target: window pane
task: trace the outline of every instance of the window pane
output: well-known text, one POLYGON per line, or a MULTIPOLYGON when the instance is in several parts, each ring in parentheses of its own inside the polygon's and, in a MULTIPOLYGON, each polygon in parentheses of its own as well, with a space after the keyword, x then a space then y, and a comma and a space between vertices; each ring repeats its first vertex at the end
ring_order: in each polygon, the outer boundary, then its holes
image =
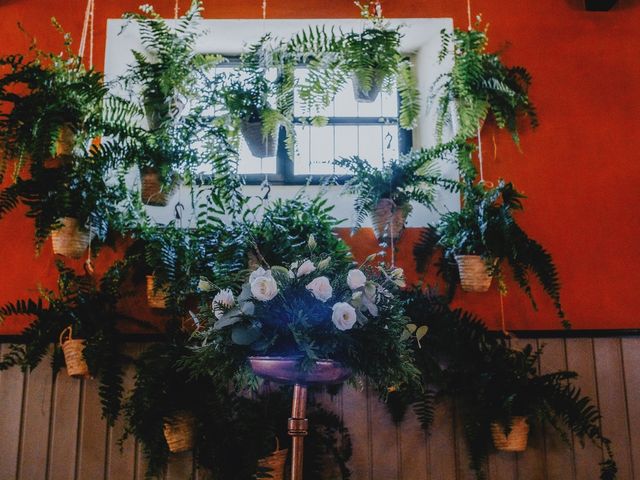
POLYGON ((332 126, 318 127, 311 129, 310 140, 311 174, 318 174, 331 175, 333 172, 334 146, 334 130, 332 126))
MULTIPOLYGON (((346 158, 358 155, 358 126, 335 126, 335 146, 336 158, 346 158)), ((339 167, 335 167, 335 174, 341 175, 350 173, 346 169, 339 167)))
POLYGON ((358 155, 362 158, 366 160, 372 165, 376 167, 381 167, 382 163, 382 126, 375 125, 373 126, 364 126, 362 125, 357 127, 358 129, 358 155))
POLYGON ((276 174, 276 157, 268 157, 262 158, 253 156, 244 139, 241 139, 239 150, 238 172, 242 174, 276 174))
POLYGON ((295 129, 297 140, 296 153, 294 161, 294 174, 299 175, 307 175, 311 174, 310 155, 310 137, 311 127, 305 126, 306 127, 296 126, 295 129))

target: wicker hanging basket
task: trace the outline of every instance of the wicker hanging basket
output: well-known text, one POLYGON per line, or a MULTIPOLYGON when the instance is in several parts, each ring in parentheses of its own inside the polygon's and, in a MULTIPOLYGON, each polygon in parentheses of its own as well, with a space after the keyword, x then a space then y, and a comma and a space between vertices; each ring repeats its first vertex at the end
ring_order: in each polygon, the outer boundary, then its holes
POLYGON ((506 435, 504 425, 495 422, 491 424, 491 432, 494 445, 498 451, 517 452, 521 452, 526 450, 527 446, 529 429, 529 425, 526 418, 518 416, 511 419, 511 429, 508 436, 506 435))
POLYGON ((285 470, 285 466, 288 454, 288 449, 280 449, 279 439, 276 436, 276 450, 266 457, 258 460, 258 465, 259 469, 268 469, 268 475, 274 480, 284 480, 285 470))
POLYGON ((69 124, 64 124, 60 129, 57 140, 56 145, 56 157, 67 156, 72 155, 75 146, 76 136, 77 136, 69 124))
POLYGON ((160 309, 166 309, 166 298, 168 295, 168 288, 166 285, 162 285, 156 288, 155 285, 155 279, 154 275, 146 275, 146 286, 148 305, 153 308, 160 309))
POLYGON ((371 215, 375 234, 379 242, 389 242, 392 238, 394 242, 399 240, 405 228, 406 220, 411 210, 410 204, 397 205, 392 199, 384 198, 379 200, 374 210, 371 215))
POLYGON ((70 217, 64 217, 59 221, 63 226, 59 229, 55 230, 51 233, 53 252, 57 254, 76 259, 81 258, 89 246, 92 236, 92 232, 81 226, 76 218, 70 217))
POLYGON ((88 366, 84 357, 85 340, 77 339, 72 339, 72 327, 70 326, 62 331, 59 338, 59 342, 63 352, 68 375, 72 377, 90 378, 90 374, 88 366))
POLYGON ((486 292, 490 288, 492 280, 486 259, 478 255, 456 255, 455 258, 458 265, 459 274, 461 282, 462 289, 467 292, 486 292))
POLYGON ((176 453, 184 452, 193 449, 195 434, 195 418, 191 413, 184 411, 179 411, 169 418, 166 418, 163 423, 163 431, 165 439, 171 453, 176 453))
POLYGON ((151 206, 166 206, 175 188, 173 181, 171 186, 164 185, 161 179, 160 174, 157 169, 145 167, 140 170, 141 192, 141 197, 143 204, 151 206))

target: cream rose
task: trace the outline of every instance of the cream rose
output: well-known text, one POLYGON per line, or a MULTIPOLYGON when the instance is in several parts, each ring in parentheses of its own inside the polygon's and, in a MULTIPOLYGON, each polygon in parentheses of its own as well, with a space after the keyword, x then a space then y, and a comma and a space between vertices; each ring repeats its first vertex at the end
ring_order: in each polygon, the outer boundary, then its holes
POLYGON ((254 271, 250 274, 249 281, 249 283, 253 283, 254 280, 260 277, 265 277, 263 276, 271 277, 271 271, 269 270, 265 270, 264 268, 260 267, 254 271))
POLYGON ((332 308, 333 311, 332 316, 332 321, 336 328, 341 331, 348 330, 352 328, 356 321, 356 311, 353 306, 347 303, 343 302, 337 302, 332 308))
POLYGON ((353 290, 355 290, 364 286, 366 282, 366 276, 361 270, 357 269, 350 269, 347 275, 347 283, 349 287, 353 290))
POLYGON ((313 294, 315 298, 323 302, 325 302, 330 299, 333 293, 332 287, 328 278, 323 276, 321 276, 313 280, 307 284, 306 288, 313 294))
POLYGON ((214 314, 218 319, 222 317, 226 311, 232 308, 235 304, 235 300, 233 292, 229 289, 224 289, 217 293, 214 298, 212 303, 212 307, 214 314))
POLYGON ((316 266, 309 260, 305 260, 297 269, 296 275, 298 278, 309 274, 316 270, 316 266))
POLYGON ((272 300, 278 293, 278 286, 274 278, 270 274, 254 278, 250 285, 252 295, 256 299, 262 302, 272 300))

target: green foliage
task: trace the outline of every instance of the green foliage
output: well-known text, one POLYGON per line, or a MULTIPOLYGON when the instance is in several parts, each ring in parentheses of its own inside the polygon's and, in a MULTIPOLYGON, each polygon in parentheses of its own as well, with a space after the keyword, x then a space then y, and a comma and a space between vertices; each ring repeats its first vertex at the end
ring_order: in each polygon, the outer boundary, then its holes
MULTIPOLYGON (((468 444, 471 466, 476 472, 479 479, 485 478, 483 470, 490 446, 490 425, 495 422, 510 428, 512 416, 525 416, 533 423, 546 422, 561 432, 565 440, 571 441, 560 427, 564 426, 583 443, 587 439, 604 446, 607 459, 601 464, 602 478, 614 478, 616 467, 612 457, 611 442, 601 434, 599 410, 572 382, 578 375, 573 371, 560 371, 542 374, 538 372, 538 360, 542 352, 528 345, 521 350, 510 349, 503 339, 490 332, 478 318, 460 310, 451 310, 443 300, 431 293, 426 294, 417 289, 407 292, 407 313, 416 325, 429 327, 429 332, 422 342, 422 348, 416 349, 416 364, 422 373, 424 383, 437 390, 437 397, 452 396, 463 416, 463 427, 468 444)), ((423 423, 428 427, 433 413, 432 400, 414 394, 407 403, 417 400, 417 409, 423 423)))
POLYGON ((318 107, 325 107, 350 80, 366 95, 382 87, 389 91, 396 83, 401 102, 400 106, 399 123, 402 128, 410 129, 415 127, 420 109, 419 93, 413 72, 412 63, 399 50, 402 35, 399 29, 388 28, 379 10, 371 11, 372 3, 358 4, 363 18, 370 21, 371 25, 360 32, 349 32, 336 36, 333 30, 329 32, 322 28, 311 28, 292 37, 289 47, 290 51, 296 52, 302 61, 306 61, 309 69, 309 76, 299 86, 299 94, 309 110, 318 107))
POLYGON ((443 275, 448 279, 456 278, 455 269, 455 255, 479 255, 485 258, 493 276, 498 278, 504 293, 502 278, 502 265, 505 261, 510 266, 515 280, 531 300, 533 307, 537 309, 531 288, 530 274, 535 275, 546 293, 554 303, 558 315, 567 329, 570 325, 564 316, 560 300, 560 284, 557 270, 549 253, 537 242, 529 237, 516 221, 514 214, 522 209, 522 200, 524 196, 516 190, 512 183, 506 183, 502 180, 493 188, 488 188, 483 184, 460 183, 460 187, 463 195, 463 206, 459 212, 449 212, 442 215, 437 225, 432 226, 427 229, 414 249, 414 254, 419 271, 424 271, 436 246, 442 247, 444 260, 440 265, 443 270, 449 270, 443 275))
POLYGON ((15 161, 13 176, 14 180, 18 178, 26 162, 30 161, 38 168, 42 168, 45 161, 56 155, 56 146, 63 129, 67 128, 75 134, 73 145, 85 155, 88 149, 87 143, 106 129, 102 116, 102 102, 107 92, 102 80, 102 74, 84 67, 82 58, 72 53, 70 35, 64 32, 58 23, 52 18, 53 26, 64 36, 63 54, 46 53, 37 48, 34 39, 30 49, 35 58, 29 60, 22 55, 11 55, 0 58, 0 67, 4 74, 0 80, 0 105, 2 109, 0 116, 0 179, 4 174, 9 163, 15 161))
MULTIPOLYGON (((134 388, 127 399, 125 407, 128 429, 125 435, 135 435, 142 443, 144 453, 148 461, 147 477, 154 478, 160 476, 166 466, 169 454, 162 428, 164 420, 181 411, 191 412, 197 418, 194 456, 199 467, 203 468, 216 478, 234 480, 247 480, 255 478, 269 478, 269 472, 257 468, 258 460, 275 450, 277 437, 282 448, 288 448, 287 422, 290 412, 290 389, 271 391, 249 398, 237 392, 227 390, 228 381, 225 357, 215 353, 216 368, 205 372, 196 372, 188 367, 193 365, 194 353, 189 346, 189 335, 173 329, 163 342, 150 347, 136 360, 136 379, 134 388)), ((349 478, 346 463, 350 456, 349 434, 336 416, 310 404, 310 431, 305 443, 308 463, 305 475, 320 480, 314 468, 319 462, 320 455, 328 451, 344 471, 343 479, 349 478), (345 447, 338 448, 338 440, 344 438, 345 447)))
POLYGON ((357 157, 343 158, 334 161, 335 165, 346 169, 353 175, 345 182, 346 192, 355 195, 355 212, 354 231, 358 229, 369 214, 373 213, 381 199, 391 199, 398 208, 411 208, 408 202, 415 201, 432 208, 436 186, 452 189, 456 183, 440 177, 436 163, 446 157, 457 154, 459 150, 466 148, 464 144, 456 142, 452 142, 427 149, 416 150, 384 164, 382 169, 375 168, 367 160, 357 157))
POLYGON ((441 138, 444 126, 452 123, 452 109, 454 103, 458 121, 458 135, 464 139, 475 137, 481 125, 490 113, 499 128, 508 130, 516 144, 519 144, 518 121, 520 117, 527 117, 532 127, 536 127, 538 123, 536 112, 528 93, 532 78, 524 67, 508 67, 503 64, 498 53, 487 53, 486 49, 488 42, 487 29, 481 30, 473 29, 465 30, 456 28, 453 33, 441 31, 442 47, 439 57, 441 63, 452 51, 454 63, 451 71, 438 77, 430 95, 430 102, 435 103, 437 110, 437 118, 436 127, 438 138, 441 138))
POLYGON ((24 315, 34 319, 21 333, 22 344, 13 344, 0 362, 0 371, 18 364, 24 371, 35 369, 50 350, 50 345, 54 343, 53 362, 54 374, 62 365, 61 347, 58 343, 60 334, 67 327, 71 325, 74 337, 86 340, 84 356, 92 376, 100 380, 99 392, 104 416, 111 425, 118 416, 123 392, 122 381, 123 369, 128 359, 121 353, 121 337, 116 324, 120 317, 116 310, 117 301, 122 295, 120 288, 126 268, 126 262, 116 262, 105 274, 98 284, 90 275, 79 276, 60 262, 56 262, 59 273, 58 292, 41 290, 41 298, 36 301, 31 299, 12 302, 0 308, 2 318, 15 315, 24 315))

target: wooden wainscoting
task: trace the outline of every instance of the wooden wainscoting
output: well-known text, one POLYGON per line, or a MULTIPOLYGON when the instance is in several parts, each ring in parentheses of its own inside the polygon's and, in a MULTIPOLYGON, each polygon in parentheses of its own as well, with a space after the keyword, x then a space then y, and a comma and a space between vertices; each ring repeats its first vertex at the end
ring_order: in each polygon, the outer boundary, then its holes
MULTIPOLYGON (((96 381, 76 380, 62 374, 53 379, 48 365, 44 364, 26 375, 16 369, 0 372, 0 480, 99 480, 143 479, 145 467, 140 447, 133 439, 127 439, 121 447, 118 442, 124 429, 120 420, 112 429, 101 420, 96 381)), ((412 413, 402 425, 394 426, 375 395, 349 388, 335 397, 322 396, 320 402, 343 416, 353 438, 354 450, 351 465, 354 480, 452 480, 474 479, 468 467, 464 441, 454 402, 440 404, 434 427, 429 435, 424 435, 412 413)), ((579 384, 584 392, 596 400, 602 412, 604 433, 613 440, 620 480, 640 479, 640 337, 604 337, 600 338, 576 338, 516 339, 512 341, 515 347, 531 342, 546 345, 540 368, 544 371, 568 368, 580 373, 579 384)), ((522 454, 494 453, 489 460, 489 480, 597 480, 602 451, 598 446, 588 444, 583 450, 576 440, 571 446, 563 443, 556 431, 547 428, 532 430, 529 449, 522 454)), ((167 480, 192 479, 192 460, 189 454, 173 458, 167 473, 167 480)), ((143 347, 131 344, 131 354, 143 347)), ((130 385, 133 377, 130 371, 125 382, 130 385)), ((6 345, 0 345, 0 351, 6 351, 6 345)))

